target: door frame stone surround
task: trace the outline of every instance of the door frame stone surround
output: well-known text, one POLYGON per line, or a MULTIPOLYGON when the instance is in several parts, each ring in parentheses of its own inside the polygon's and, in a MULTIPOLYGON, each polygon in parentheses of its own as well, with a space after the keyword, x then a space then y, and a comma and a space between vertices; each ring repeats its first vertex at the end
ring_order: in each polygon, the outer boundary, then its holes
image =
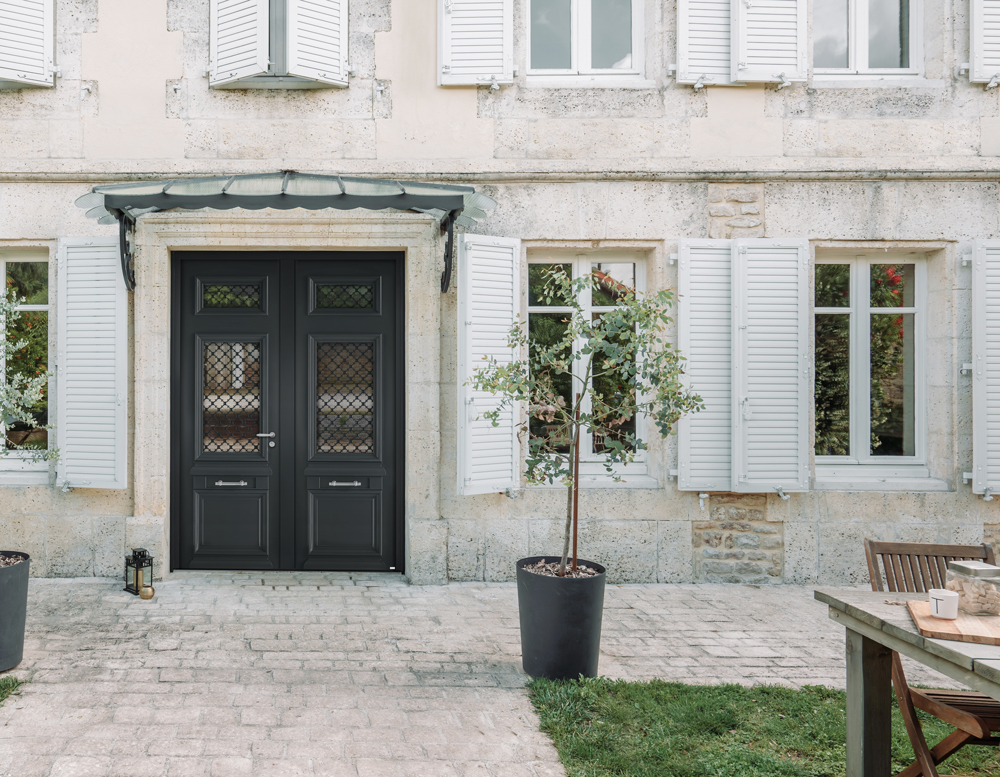
POLYGON ((413 583, 440 583, 446 580, 446 524, 440 519, 439 499, 440 485, 441 275, 444 245, 437 219, 419 214, 360 211, 166 211, 143 216, 136 226, 133 354, 135 430, 134 439, 134 515, 127 519, 126 543, 148 547, 157 558, 156 577, 170 577, 170 464, 171 250, 361 251, 388 250, 404 252, 405 411, 404 528, 405 573, 413 583))

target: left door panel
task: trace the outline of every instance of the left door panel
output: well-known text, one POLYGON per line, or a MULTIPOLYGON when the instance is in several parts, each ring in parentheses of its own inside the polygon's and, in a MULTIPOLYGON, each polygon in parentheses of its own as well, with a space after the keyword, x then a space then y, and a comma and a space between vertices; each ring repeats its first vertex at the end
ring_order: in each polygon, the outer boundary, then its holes
POLYGON ((279 569, 279 487, 277 463, 281 447, 278 432, 279 265, 277 261, 185 261, 175 260, 175 339, 172 387, 174 393, 172 429, 177 461, 179 567, 194 569, 279 569))

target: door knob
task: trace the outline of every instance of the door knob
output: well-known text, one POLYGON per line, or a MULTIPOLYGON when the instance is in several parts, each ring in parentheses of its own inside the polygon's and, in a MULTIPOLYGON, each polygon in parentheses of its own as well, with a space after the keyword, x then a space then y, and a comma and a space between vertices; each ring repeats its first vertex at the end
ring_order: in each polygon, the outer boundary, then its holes
POLYGON ((267 438, 273 438, 276 436, 274 431, 267 433, 258 433, 255 435, 256 437, 267 438))

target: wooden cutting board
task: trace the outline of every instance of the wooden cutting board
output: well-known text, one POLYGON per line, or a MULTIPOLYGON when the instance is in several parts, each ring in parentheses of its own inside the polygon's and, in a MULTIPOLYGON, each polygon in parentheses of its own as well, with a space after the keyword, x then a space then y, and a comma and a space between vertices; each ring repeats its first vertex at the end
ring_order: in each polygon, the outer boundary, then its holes
POLYGON ((912 600, 907 602, 907 607, 921 635, 932 638, 1000 646, 1000 616, 995 615, 985 616, 970 615, 960 611, 957 620, 946 620, 933 617, 930 613, 930 605, 928 601, 912 600))

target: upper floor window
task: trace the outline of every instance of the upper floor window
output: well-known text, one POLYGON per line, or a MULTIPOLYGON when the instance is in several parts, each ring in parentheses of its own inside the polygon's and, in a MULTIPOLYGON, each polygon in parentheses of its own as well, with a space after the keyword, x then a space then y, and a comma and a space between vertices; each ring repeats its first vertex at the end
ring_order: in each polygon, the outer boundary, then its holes
POLYGON ((552 75, 606 74, 610 75, 639 74, 639 55, 641 40, 641 0, 529 0, 529 73, 552 75))
POLYGON ((823 258, 815 266, 815 452, 818 464, 841 465, 862 464, 891 466, 924 463, 924 371, 923 325, 925 288, 925 265, 922 256, 895 257, 878 255, 870 257, 823 258))
POLYGON ((813 64, 815 73, 847 74, 858 73, 892 73, 912 70, 915 25, 912 21, 914 3, 909 0, 816 0, 813 12, 813 64))
POLYGON ((344 87, 348 85, 348 0, 210 0, 210 55, 209 82, 214 87, 241 88, 308 88, 326 85, 344 87))

